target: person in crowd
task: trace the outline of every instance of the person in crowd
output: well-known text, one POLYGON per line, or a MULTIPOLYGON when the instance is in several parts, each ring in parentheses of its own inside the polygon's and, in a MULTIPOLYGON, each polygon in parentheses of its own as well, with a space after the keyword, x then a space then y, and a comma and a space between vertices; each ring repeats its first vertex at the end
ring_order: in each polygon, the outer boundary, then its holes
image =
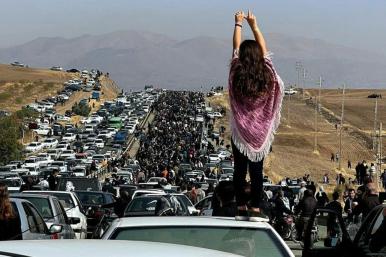
POLYGON ((9 197, 8 186, 0 181, 0 241, 9 240, 22 240, 21 222, 17 214, 14 210, 10 201, 9 197))
POLYGON ((336 181, 337 185, 344 185, 346 182, 344 177, 342 173, 341 172, 338 176, 337 174, 336 181))
POLYGON ((305 181, 301 181, 300 184, 300 188, 298 194, 298 198, 300 202, 302 200, 304 196, 304 192, 308 189, 306 187, 306 183, 305 181))
POLYGON ((339 194, 336 190, 332 195, 333 200, 326 205, 325 208, 333 210, 338 213, 341 214, 342 214, 343 209, 341 203, 339 201, 339 194))
POLYGON ((44 178, 37 184, 40 186, 46 189, 50 189, 49 188, 48 176, 46 175, 44 175, 44 178))
POLYGON ((204 190, 202 189, 200 184, 198 183, 195 184, 197 198, 197 202, 198 202, 205 198, 206 195, 204 190))
POLYGON ((371 182, 366 185, 365 191, 362 197, 359 201, 357 206, 354 209, 354 215, 357 215, 362 214, 362 222, 366 217, 367 215, 372 209, 380 204, 377 187, 375 183, 371 182))
POLYGON ((19 190, 21 192, 31 190, 33 190, 33 186, 35 185, 34 180, 32 176, 28 176, 26 182, 23 184, 21 186, 19 190))
POLYGON ((215 189, 212 199, 212 207, 213 209, 212 216, 214 216, 235 217, 237 210, 237 208, 235 198, 235 193, 234 186, 232 181, 221 181, 219 183, 215 189))
POLYGON ((263 190, 263 164, 264 158, 269 152, 273 139, 274 134, 280 122, 280 113, 283 94, 283 83, 277 74, 268 55, 266 44, 263 36, 257 24, 255 16, 249 10, 247 15, 240 11, 235 14, 235 24, 233 38, 233 58, 230 66, 229 85, 229 95, 232 114, 232 145, 235 169, 233 178, 236 194, 236 200, 238 208, 238 214, 235 218, 244 220, 247 219, 254 220, 254 217, 261 215, 260 206, 263 190), (255 40, 246 40, 241 43, 241 33, 244 18, 246 19, 254 35, 255 40), (246 175, 248 167, 251 180, 251 199, 248 212, 248 200, 245 194, 246 175))
POLYGON ((323 177, 323 184, 329 184, 329 178, 327 173, 325 173, 323 177))
POLYGON ((279 189, 276 194, 276 196, 274 202, 275 203, 274 212, 276 224, 275 228, 276 228, 278 233, 281 234, 282 234, 282 232, 286 223, 284 219, 284 215, 286 214, 289 215, 293 214, 293 213, 284 202, 284 192, 280 189, 279 189))
POLYGON ((52 171, 52 173, 48 179, 49 187, 50 190, 52 191, 57 190, 58 184, 58 177, 59 171, 56 169, 52 171))
POLYGON ((380 178, 382 182, 382 187, 383 185, 384 190, 386 190, 386 168, 381 175, 380 178))
POLYGON ((317 204, 316 200, 313 196, 311 191, 309 190, 305 190, 304 193, 304 197, 300 200, 299 204, 295 207, 295 215, 299 215, 299 219, 296 223, 296 228, 298 237, 297 240, 300 241, 302 240, 304 228, 306 227, 311 216, 317 204))
POLYGON ((320 207, 324 207, 329 201, 329 199, 325 191, 324 190, 323 186, 320 186, 319 189, 319 193, 318 191, 315 195, 315 197, 317 201, 317 206, 320 207))
POLYGON ((108 192, 113 194, 114 196, 116 193, 116 191, 113 186, 111 182, 110 183, 110 178, 105 178, 105 181, 103 186, 102 187, 102 191, 104 192, 108 192))
POLYGON ((316 187, 314 182, 312 181, 311 180, 307 186, 306 184, 306 188, 312 191, 313 193, 314 196, 316 192, 316 187))
POLYGON ((115 202, 108 204, 103 205, 100 207, 105 208, 113 208, 114 210, 114 212, 119 218, 124 217, 124 213, 126 209, 132 198, 128 192, 124 190, 121 189, 119 192, 119 196, 115 202))
POLYGON ((358 204, 358 199, 356 198, 356 194, 355 189, 351 188, 348 191, 348 198, 345 200, 344 211, 347 215, 347 219, 349 222, 353 222, 354 220, 354 215, 353 210, 358 204))

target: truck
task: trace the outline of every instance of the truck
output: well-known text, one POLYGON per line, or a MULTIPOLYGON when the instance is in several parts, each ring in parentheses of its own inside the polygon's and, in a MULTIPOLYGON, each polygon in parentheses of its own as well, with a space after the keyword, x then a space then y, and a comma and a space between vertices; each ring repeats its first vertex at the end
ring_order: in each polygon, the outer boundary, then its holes
POLYGON ((100 92, 96 91, 93 91, 92 94, 91 98, 96 100, 99 101, 100 99, 100 92))
POLYGON ((113 143, 116 144, 122 144, 126 143, 128 136, 128 132, 126 131, 120 131, 122 130, 119 131, 115 134, 113 143))

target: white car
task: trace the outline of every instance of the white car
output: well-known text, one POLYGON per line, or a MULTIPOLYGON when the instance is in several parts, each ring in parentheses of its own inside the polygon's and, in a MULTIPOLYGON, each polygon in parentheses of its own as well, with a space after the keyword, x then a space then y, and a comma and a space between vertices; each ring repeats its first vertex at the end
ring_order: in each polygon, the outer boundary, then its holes
POLYGON ((46 166, 50 165, 53 161, 54 160, 50 158, 52 157, 47 153, 39 153, 37 156, 38 159, 40 163, 40 167, 46 166))
POLYGON ((209 161, 212 162, 217 163, 221 161, 221 160, 218 154, 210 154, 209 157, 209 161))
MULTIPOLYGON (((28 167, 34 168, 35 171, 39 169, 40 167, 40 163, 39 159, 35 156, 34 157, 30 157, 24 161, 26 162, 21 166, 24 168, 30 168, 28 167)), ((39 172, 30 172, 30 175, 37 175, 39 174, 35 174, 39 172)))
POLYGON ((36 242, 27 240, 23 241, 20 240, 16 241, 12 241, 0 242, 0 249, 5 255, 3 256, 19 256, 42 257, 52 257, 54 252, 56 257, 68 257, 70 252, 71 256, 94 257, 116 257, 120 256, 131 257, 178 257, 182 256, 187 257, 241 257, 241 256, 213 250, 179 245, 162 243, 131 241, 133 242, 90 240, 47 240, 36 242))
POLYGON ((38 194, 51 195, 57 197, 60 202, 65 210, 68 217, 71 218, 79 218, 80 222, 76 224, 70 224, 75 233, 77 239, 87 239, 87 218, 82 211, 82 206, 78 198, 74 192, 54 191, 25 191, 22 193, 31 194, 38 194))
POLYGON ((43 150, 43 146, 44 147, 42 143, 40 142, 32 142, 28 144, 25 148, 26 151, 29 152, 37 152, 43 150))
POLYGON ((201 115, 197 115, 196 118, 196 122, 204 122, 204 117, 201 115))
POLYGON ((218 156, 221 160, 222 160, 231 156, 231 153, 228 151, 219 151, 218 156))
POLYGON ((63 159, 70 158, 75 159, 75 152, 72 150, 64 150, 60 155, 60 159, 65 160, 63 159))
POLYGON ((99 136, 104 137, 108 139, 112 138, 112 134, 111 131, 106 130, 100 131, 98 135, 99 138, 99 136))
POLYGON ((62 140, 66 142, 72 142, 76 140, 76 135, 73 133, 67 133, 63 135, 62 140))
POLYGON ((51 158, 53 160, 57 160, 55 159, 59 158, 60 154, 61 151, 58 149, 49 149, 48 148, 47 153, 51 158))
POLYGON ((41 143, 43 143, 43 147, 46 148, 55 148, 58 144, 58 140, 55 138, 47 138, 41 143))
POLYGON ((207 114, 206 115, 210 118, 212 119, 215 118, 214 113, 212 112, 207 112, 207 114))
POLYGON ((187 217, 181 216, 179 217, 129 217, 117 219, 113 221, 110 227, 104 234, 102 239, 107 240, 132 240, 156 242, 165 242, 187 246, 202 247, 244 256, 274 256, 293 257, 294 255, 290 249, 277 232, 272 228, 267 219, 260 218, 257 222, 237 221, 233 218, 223 217, 187 217))
POLYGON ((97 147, 102 149, 102 147, 103 149, 105 145, 103 140, 101 139, 96 139, 94 142, 94 143, 97 147))
POLYGON ((51 167, 57 167, 60 173, 66 173, 67 171, 67 166, 65 162, 63 161, 55 161, 51 163, 51 167))
POLYGON ((62 115, 56 115, 56 120, 59 121, 69 122, 71 119, 70 117, 62 115))
POLYGON ((52 129, 49 127, 41 127, 37 129, 32 130, 39 135, 43 135, 46 136, 51 132, 52 134, 52 129))
POLYGON ((219 118, 223 117, 223 115, 219 112, 215 112, 214 111, 213 116, 219 118))

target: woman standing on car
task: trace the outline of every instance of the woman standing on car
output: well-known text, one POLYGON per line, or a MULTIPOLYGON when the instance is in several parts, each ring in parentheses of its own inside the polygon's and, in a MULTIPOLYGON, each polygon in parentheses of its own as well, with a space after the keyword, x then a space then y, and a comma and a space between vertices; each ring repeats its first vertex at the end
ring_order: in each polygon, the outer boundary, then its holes
POLYGON ((14 211, 11 203, 9 199, 8 186, 0 182, 0 241, 7 240, 22 240, 22 236, 20 219, 14 211))
POLYGON ((283 82, 277 74, 268 55, 265 40, 257 25, 255 16, 249 11, 246 17, 242 11, 235 13, 235 25, 233 39, 233 58, 230 66, 229 83, 229 94, 231 110, 232 146, 234 158, 235 171, 233 180, 236 193, 236 200, 238 208, 238 214, 235 219, 256 221, 256 217, 261 215, 260 207, 263 191, 263 161, 270 151, 275 132, 280 122, 280 113, 284 87, 283 82), (244 18, 246 19, 253 33, 255 40, 246 40, 241 43, 241 32, 244 18), (249 206, 245 191, 246 182, 245 180, 248 167, 251 181, 251 194, 249 206))

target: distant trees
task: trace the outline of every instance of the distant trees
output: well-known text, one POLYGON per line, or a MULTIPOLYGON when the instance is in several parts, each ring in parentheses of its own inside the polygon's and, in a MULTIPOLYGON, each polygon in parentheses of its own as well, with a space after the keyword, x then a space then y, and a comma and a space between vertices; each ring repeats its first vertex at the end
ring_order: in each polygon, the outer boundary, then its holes
POLYGON ((87 116, 88 116, 91 111, 91 107, 87 104, 79 103, 75 103, 72 107, 72 112, 76 114, 76 115, 87 116))
POLYGON ((20 137, 21 126, 22 126, 21 122, 17 119, 15 115, 10 115, 12 116, 0 118, 0 165, 6 165, 9 161, 13 160, 17 160, 21 158, 22 154, 23 146, 18 140, 20 137))

